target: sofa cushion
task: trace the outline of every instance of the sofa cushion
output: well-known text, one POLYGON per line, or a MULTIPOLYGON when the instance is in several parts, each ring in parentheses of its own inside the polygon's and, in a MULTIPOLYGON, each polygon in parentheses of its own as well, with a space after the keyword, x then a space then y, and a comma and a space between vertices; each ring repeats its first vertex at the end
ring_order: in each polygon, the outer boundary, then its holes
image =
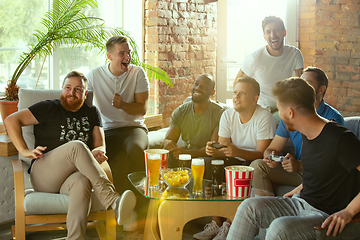
MULTIPOLYGON (((25 215, 29 215, 56 214, 66 214, 68 209, 69 201, 69 196, 64 194, 47 193, 43 192, 37 192, 32 189, 27 189, 25 192, 25 196, 24 205, 25 215), (53 204, 49 204, 50 201, 53 204)), ((92 201, 90 212, 102 211, 106 209, 99 201, 93 191, 91 199, 92 201)))
POLYGON ((161 143, 164 141, 166 134, 166 133, 169 128, 164 128, 154 131, 149 131, 148 136, 149 144, 149 148, 152 149, 158 149, 161 147, 161 143))

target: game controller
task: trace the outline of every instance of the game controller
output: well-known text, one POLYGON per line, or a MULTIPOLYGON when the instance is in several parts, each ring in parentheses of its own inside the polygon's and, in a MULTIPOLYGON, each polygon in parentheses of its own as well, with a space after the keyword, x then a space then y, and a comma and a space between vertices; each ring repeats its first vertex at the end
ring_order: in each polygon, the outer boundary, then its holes
POLYGON ((219 143, 216 142, 211 144, 208 146, 216 148, 217 149, 225 148, 226 146, 223 145, 219 143))
POLYGON ((270 160, 278 162, 282 162, 285 158, 284 156, 270 155, 269 157, 269 161, 270 160))

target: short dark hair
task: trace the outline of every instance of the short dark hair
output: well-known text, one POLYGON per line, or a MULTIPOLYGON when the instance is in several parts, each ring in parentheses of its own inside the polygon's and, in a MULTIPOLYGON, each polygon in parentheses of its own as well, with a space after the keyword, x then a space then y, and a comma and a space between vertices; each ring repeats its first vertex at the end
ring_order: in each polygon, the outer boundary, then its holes
POLYGON ((88 81, 86 77, 81 73, 76 71, 72 71, 68 73, 65 77, 63 81, 62 88, 64 85, 65 81, 69 78, 74 77, 78 77, 82 79, 83 81, 85 90, 89 89, 88 88, 88 81))
POLYGON ((293 77, 286 79, 276 83, 272 90, 272 92, 276 99, 281 103, 290 105, 290 106, 303 114, 308 114, 315 113, 315 91, 313 87, 303 79, 299 77, 293 77))
POLYGON ((117 35, 112 37, 107 41, 106 45, 107 53, 111 52, 112 51, 115 44, 128 43, 129 43, 129 39, 127 37, 119 35, 117 35))
POLYGON ((260 94, 260 86, 258 82, 253 78, 247 76, 245 77, 237 78, 234 82, 233 86, 235 87, 236 84, 241 82, 248 83, 252 86, 253 92, 254 90, 255 95, 259 96, 260 94))
POLYGON ((266 25, 270 23, 275 22, 280 25, 283 29, 284 30, 285 30, 285 26, 283 20, 281 18, 274 16, 268 16, 264 18, 262 22, 262 27, 264 33, 265 29, 264 31, 266 25))
POLYGON ((215 88, 215 81, 212 75, 208 74, 203 74, 199 76, 198 76, 195 81, 201 78, 205 78, 209 80, 211 82, 212 90, 216 89, 215 88))
POLYGON ((324 71, 323 72, 320 68, 309 66, 303 71, 306 72, 312 72, 316 73, 316 78, 315 78, 317 82, 319 87, 323 85, 326 87, 325 92, 324 90, 323 96, 324 96, 328 87, 328 78, 324 71))

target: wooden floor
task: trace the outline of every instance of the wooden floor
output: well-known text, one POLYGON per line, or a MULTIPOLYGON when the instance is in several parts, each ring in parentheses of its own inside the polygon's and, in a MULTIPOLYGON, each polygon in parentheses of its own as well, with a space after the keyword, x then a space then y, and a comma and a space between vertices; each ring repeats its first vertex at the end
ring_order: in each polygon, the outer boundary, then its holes
MULTIPOLYGON (((185 226, 183 234, 183 240, 193 240, 192 235, 203 230, 205 224, 210 222, 212 218, 206 217, 208 218, 203 218, 194 220, 190 222, 185 226)), ((28 233, 26 236, 26 240, 54 240, 52 239, 61 240, 66 240, 66 231, 50 231, 48 232, 44 232, 28 233)), ((126 232, 122 231, 122 227, 120 225, 117 229, 117 240, 143 240, 143 234, 141 230, 133 232, 126 232)), ((10 228, 4 229, 0 232, 0 240, 8 240, 12 239, 10 228)), ((87 229, 87 233, 86 240, 95 240, 99 239, 95 229, 87 229)))

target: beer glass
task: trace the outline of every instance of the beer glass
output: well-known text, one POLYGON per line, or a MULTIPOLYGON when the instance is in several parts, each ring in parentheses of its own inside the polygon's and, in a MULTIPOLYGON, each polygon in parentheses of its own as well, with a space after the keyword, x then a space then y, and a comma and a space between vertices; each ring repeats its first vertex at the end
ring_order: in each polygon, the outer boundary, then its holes
POLYGON ((182 168, 189 168, 190 170, 191 166, 191 155, 189 154, 180 154, 179 157, 179 167, 182 168))
POLYGON ((211 161, 212 175, 212 181, 213 195, 216 196, 221 196, 222 194, 222 181, 224 173, 224 160, 213 160, 211 161))
POLYGON ((158 188, 159 182, 159 178, 161 159, 160 154, 153 154, 149 153, 148 156, 148 161, 150 184, 150 189, 158 188))
POLYGON ((205 170, 205 166, 204 159, 198 158, 193 158, 192 161, 191 167, 193 180, 193 193, 194 195, 198 195, 202 194, 203 190, 202 189, 202 183, 205 170))

